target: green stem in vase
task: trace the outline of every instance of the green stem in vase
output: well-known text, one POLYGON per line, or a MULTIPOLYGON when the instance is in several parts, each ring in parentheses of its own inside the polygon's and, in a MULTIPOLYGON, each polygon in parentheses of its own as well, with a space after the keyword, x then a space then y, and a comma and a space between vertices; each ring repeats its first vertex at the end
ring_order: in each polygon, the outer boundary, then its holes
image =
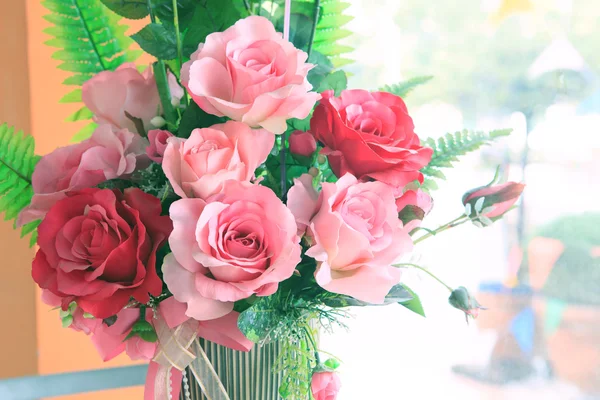
POLYGON ((442 225, 434 230, 428 230, 427 234, 413 241, 413 243, 416 244, 428 238, 444 231, 452 228, 462 224, 468 220, 468 218, 465 214, 458 217, 447 223, 442 225))
POLYGON ((395 264, 392 266, 400 268, 406 267, 410 267, 418 269, 424 272, 441 284, 445 287, 446 287, 451 293, 454 289, 448 285, 430 271, 416 264, 410 263, 402 263, 398 264, 395 264))
MULTIPOLYGON (((176 38, 178 59, 177 62, 177 67, 180 72, 183 63, 183 48, 180 31, 179 18, 178 8, 177 4, 177 0, 172 0, 174 13, 174 23, 176 38)), ((187 95, 187 91, 184 90, 184 95, 182 99, 185 106, 187 106, 188 100, 187 95)))

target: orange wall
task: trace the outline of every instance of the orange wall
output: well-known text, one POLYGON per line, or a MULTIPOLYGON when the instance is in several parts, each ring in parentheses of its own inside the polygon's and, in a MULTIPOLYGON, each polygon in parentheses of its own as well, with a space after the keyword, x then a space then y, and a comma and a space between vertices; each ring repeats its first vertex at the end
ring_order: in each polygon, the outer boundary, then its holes
MULTIPOLYGON (((57 69, 58 62, 50 57, 54 49, 42 44, 50 38, 41 31, 50 25, 41 17, 48 12, 41 5, 39 0, 27 0, 28 41, 31 124, 32 133, 36 139, 37 152, 44 155, 57 147, 68 144, 71 137, 87 122, 77 123, 65 123, 65 118, 79 108, 82 104, 58 104, 59 98, 74 88, 62 85, 61 83, 69 74, 57 69)), ((83 334, 62 328, 57 313, 38 300, 36 310, 37 319, 38 361, 37 365, 39 374, 45 374, 80 370, 112 367, 133 364, 126 356, 122 355, 106 364, 101 361, 88 337, 83 334)), ((101 393, 64 397, 64 399, 97 400, 110 398, 114 400, 133 400, 142 398, 142 388, 105 391, 101 393)), ((136 24, 136 31, 143 22, 136 24)))
MULTIPOLYGON (((33 251, 25 240, 20 240, 18 232, 14 230, 12 222, 1 221, 0 226, 0 303, 2 307, 2 328, 0 334, 0 379, 15 376, 35 374, 37 367, 35 326, 35 288, 31 279, 30 268, 33 251)), ((0 16, 0 52, 3 56, 3 60, 0 64, 0 123, 4 122, 28 132, 30 127, 29 108, 29 95, 27 73, 27 53, 25 27, 26 16, 24 3, 20 1, 4 2, 0 16)))

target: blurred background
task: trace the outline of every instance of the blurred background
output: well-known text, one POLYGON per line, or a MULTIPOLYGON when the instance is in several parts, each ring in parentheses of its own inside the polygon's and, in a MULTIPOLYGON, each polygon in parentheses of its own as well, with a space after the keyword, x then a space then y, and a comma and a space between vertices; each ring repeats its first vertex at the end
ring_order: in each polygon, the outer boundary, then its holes
MULTIPOLYGON (((426 276, 406 271, 405 282, 420 294, 427 319, 395 306, 352 311, 356 318, 346 321, 350 329, 323 335, 322 348, 342 359, 343 388, 338 400, 391 399, 532 399, 583 400, 600 399, 600 51, 600 2, 593 0, 354 0, 346 13, 355 17, 347 26, 355 34, 346 40, 355 50, 346 56, 356 61, 343 68, 352 73, 350 88, 374 89, 418 76, 434 76, 429 82, 415 89, 406 99, 421 139, 463 129, 486 130, 511 127, 515 133, 495 145, 463 159, 434 193, 435 205, 424 226, 432 229, 462 213, 460 199, 464 191, 490 182, 497 165, 502 165, 511 180, 527 182, 522 207, 488 229, 464 225, 423 242, 413 257, 452 286, 466 286, 488 310, 468 326, 462 314, 447 304, 448 291, 426 276)), ((61 328, 59 317, 40 302, 29 273, 33 253, 8 222, 0 224, 1 267, 0 302, 3 306, 3 322, 0 331, 0 378, 114 367, 132 363, 123 356, 102 364, 87 336, 61 328)), ((35 135, 38 152, 44 154, 68 142, 83 125, 63 122, 77 107, 57 102, 69 89, 61 84, 67 73, 56 69, 58 62, 51 59, 52 49, 42 44, 48 38, 42 31, 49 25, 41 17, 46 13, 38 0, 4 2, 0 22, 0 49, 6 57, 0 67, 0 119, 35 135)), ((141 387, 65 397, 63 399, 142 399, 141 387)))

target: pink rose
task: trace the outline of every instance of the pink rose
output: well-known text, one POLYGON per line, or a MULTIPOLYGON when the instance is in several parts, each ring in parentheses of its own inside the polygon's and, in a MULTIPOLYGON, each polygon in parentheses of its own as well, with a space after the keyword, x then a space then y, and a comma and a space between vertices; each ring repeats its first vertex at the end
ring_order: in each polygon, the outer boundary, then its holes
MULTIPOLYGON (((156 116, 162 114, 162 107, 152 70, 149 66, 143 73, 139 73, 134 63, 125 63, 113 71, 103 71, 94 76, 82 85, 82 99, 84 103, 94 114, 94 120, 100 124, 110 124, 117 128, 126 128, 133 132, 142 133, 137 131, 135 124, 126 116, 125 111, 134 117, 141 119, 146 130, 153 129, 150 120, 156 116)), ((169 73, 168 81, 172 97, 178 100, 182 98, 184 93, 173 74, 169 73)))
POLYGON ((311 157, 316 150, 317 146, 313 135, 309 132, 295 131, 290 134, 289 140, 289 148, 291 153, 299 155, 306 157, 311 157))
POLYGON ((254 176, 254 171, 261 163, 265 161, 274 144, 274 134, 262 129, 253 130, 243 123, 231 121, 221 124, 215 125, 209 128, 195 129, 188 139, 174 138, 169 139, 163 160, 162 167, 176 194, 184 198, 189 197, 207 198, 220 190, 224 182, 229 180, 250 181, 254 176))
POLYGON ((335 400, 341 387, 341 381, 337 373, 333 372, 317 372, 312 375, 311 390, 314 400, 335 400))
POLYGON ((313 88, 306 79, 308 71, 314 66, 306 63, 307 54, 297 49, 289 42, 283 39, 281 33, 276 32, 271 22, 263 17, 251 16, 241 20, 223 32, 218 32, 208 35, 205 43, 200 45, 188 63, 184 64, 181 73, 181 80, 194 100, 205 112, 219 116, 225 116, 253 127, 262 127, 276 134, 282 134, 287 128, 287 118, 306 118, 321 95, 309 91, 313 88))
POLYGON ((18 225, 22 225, 35 220, 43 218, 51 207, 58 201, 66 197, 66 192, 92 187, 104 181, 130 174, 140 167, 145 167, 146 157, 144 149, 148 143, 143 138, 125 129, 119 130, 114 130, 108 125, 100 125, 94 132, 91 138, 73 145, 58 148, 51 153, 44 156, 36 166, 32 176, 32 184, 34 194, 30 204, 19 214, 18 225))
POLYGON ((396 204, 400 219, 404 224, 404 228, 409 232, 418 227, 426 215, 430 212, 433 207, 433 200, 427 193, 420 189, 415 190, 406 190, 400 197, 396 199, 396 204))
POLYGON ((316 202, 310 202, 315 196, 313 187, 301 179, 296 181, 294 186, 288 194, 288 206, 296 217, 299 225, 308 225, 307 235, 313 246, 306 251, 306 255, 315 258, 318 266, 315 275, 317 283, 330 292, 348 295, 360 300, 371 303, 382 303, 390 289, 400 281, 400 269, 391 266, 404 254, 412 250, 412 240, 398 218, 392 187, 380 182, 358 182, 354 176, 346 174, 335 183, 323 182, 321 192, 316 202))
POLYGON ((148 138, 150 145, 146 149, 146 153, 151 160, 157 163, 162 163, 167 144, 168 139, 174 136, 173 134, 168 131, 162 130, 150 130, 148 133, 148 138))
MULTIPOLYGON (((134 324, 140 319, 140 309, 136 308, 125 308, 116 315, 116 320, 112 325, 108 326, 106 322, 102 322, 93 332, 92 341, 103 361, 108 361, 125 351, 132 360, 151 360, 155 355, 158 343, 153 343, 145 341, 139 337, 135 336, 125 341, 132 329, 134 324)), ((153 312, 150 308, 146 309, 145 320, 152 323, 153 317, 153 312)))
POLYGON ((186 315, 197 320, 205 320, 217 318, 227 314, 233 309, 233 302, 253 295, 266 296, 273 294, 278 289, 278 283, 290 277, 299 263, 301 250, 294 215, 269 188, 236 181, 227 181, 221 194, 214 196, 208 204, 203 199, 184 199, 174 202, 169 211, 175 227, 169 241, 173 253, 165 258, 163 266, 164 281, 177 301, 187 304, 186 315))
POLYGON ((333 91, 322 92, 323 99, 316 108, 311 119, 311 131, 325 147, 322 153, 328 156, 329 162, 334 173, 339 177, 349 172, 361 180, 374 179, 388 184, 396 188, 400 188, 413 181, 418 180, 422 182, 423 176, 419 170, 428 164, 434 151, 430 148, 421 146, 419 137, 415 134, 413 122, 402 99, 392 94, 384 92, 370 92, 363 90, 344 90, 339 97, 333 97, 333 91))

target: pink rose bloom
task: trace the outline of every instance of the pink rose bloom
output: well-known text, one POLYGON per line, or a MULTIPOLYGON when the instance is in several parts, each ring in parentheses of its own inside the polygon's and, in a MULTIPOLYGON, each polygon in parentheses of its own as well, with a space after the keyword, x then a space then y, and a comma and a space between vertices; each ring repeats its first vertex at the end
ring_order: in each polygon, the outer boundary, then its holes
POLYGON ((225 116, 253 127, 262 127, 276 134, 282 134, 287 128, 286 121, 291 118, 303 119, 309 114, 320 95, 310 91, 312 87, 306 78, 308 72, 314 65, 306 63, 307 54, 295 48, 290 42, 283 39, 281 33, 276 32, 271 22, 263 17, 251 16, 241 20, 223 32, 218 32, 208 35, 204 44, 200 44, 197 51, 191 56, 191 60, 182 67, 181 80, 196 103, 207 113, 219 116, 225 116))
POLYGON ((148 138, 150 145, 146 149, 146 153, 151 160, 157 163, 162 163, 167 144, 168 139, 174 136, 171 132, 164 130, 160 130, 150 130, 148 133, 148 138))
POLYGON ((425 216, 430 212, 433 207, 433 200, 427 193, 420 189, 416 190, 406 190, 396 201, 397 210, 400 218, 404 224, 404 228, 409 232, 418 227, 425 216))
POLYGON ((316 141, 313 135, 309 132, 295 131, 290 134, 289 140, 289 148, 291 153, 299 155, 306 157, 311 157, 316 150, 317 146, 316 141))
MULTIPOLYGON (((136 336, 125 341, 125 339, 131 331, 133 326, 140 318, 140 309, 134 308, 125 308, 116 315, 116 321, 109 327, 104 321, 96 328, 92 337, 92 341, 103 361, 108 361, 125 351, 132 360, 151 360, 155 355, 158 343, 153 343, 147 342, 136 336)), ((147 322, 152 322, 153 314, 152 309, 147 309, 145 317, 147 322)))
MULTIPOLYGON (((94 114, 94 121, 100 124, 110 124, 117 128, 125 128, 138 133, 135 124, 126 116, 125 111, 134 117, 141 119, 146 130, 153 129, 150 120, 156 116, 162 114, 162 108, 156 83, 153 75, 152 68, 148 67, 143 73, 139 73, 134 63, 124 63, 114 71, 103 71, 94 76, 82 85, 82 99, 84 103, 94 114)), ((169 72, 168 81, 172 97, 180 100, 184 93, 173 74, 169 72)))
POLYGON ((341 381, 337 373, 333 372, 317 372, 312 375, 311 390, 314 400, 335 400, 341 387, 341 381))
POLYGON ((214 319, 225 315, 232 311, 234 302, 254 295, 267 296, 276 292, 279 282, 291 277, 300 259, 301 250, 294 215, 268 187, 228 180, 220 194, 214 196, 208 204, 203 199, 184 199, 174 202, 170 209, 170 215, 175 227, 169 241, 172 253, 165 258, 163 265, 164 280, 176 300, 187 304, 186 315, 197 320, 214 319))
POLYGON ((189 197, 207 198, 220 190, 224 182, 229 180, 250 181, 254 176, 254 171, 261 163, 265 161, 274 144, 274 134, 262 129, 253 130, 243 123, 233 121, 229 121, 223 124, 218 124, 209 128, 195 129, 188 139, 174 138, 169 139, 162 163, 163 170, 170 182, 176 194, 184 198, 189 197))
POLYGON ((94 132, 91 138, 76 144, 59 148, 41 158, 32 175, 32 185, 34 194, 30 204, 21 211, 18 220, 18 226, 43 218, 52 206, 58 201, 66 197, 67 192, 95 186, 104 181, 130 174, 140 167, 145 167, 146 160, 145 149, 147 143, 145 139, 125 129, 119 130, 114 130, 108 125, 100 125, 94 132))
POLYGON ((340 97, 334 97, 333 91, 322 92, 323 98, 315 109, 312 117, 310 130, 325 147, 321 153, 327 156, 333 172, 339 177, 347 173, 351 173, 361 180, 373 179, 384 182, 396 188, 401 188, 413 181, 418 180, 422 182, 423 176, 419 170, 429 163, 433 152, 431 148, 421 146, 419 138, 414 131, 414 125, 403 100, 398 96, 384 92, 370 92, 363 90, 343 90, 340 97))
POLYGON ((321 191, 316 202, 310 200, 316 197, 312 185, 307 185, 308 179, 298 179, 288 194, 288 206, 297 219, 299 226, 304 225, 308 226, 307 235, 313 246, 306 251, 306 255, 315 258, 318 266, 315 275, 317 283, 328 291, 351 296, 362 301, 377 304, 383 303, 385 297, 391 288, 400 281, 400 270, 392 266, 403 255, 412 250, 412 241, 407 231, 398 218, 393 189, 384 183, 374 181, 361 183, 352 175, 346 174, 335 183, 323 182, 321 191))

